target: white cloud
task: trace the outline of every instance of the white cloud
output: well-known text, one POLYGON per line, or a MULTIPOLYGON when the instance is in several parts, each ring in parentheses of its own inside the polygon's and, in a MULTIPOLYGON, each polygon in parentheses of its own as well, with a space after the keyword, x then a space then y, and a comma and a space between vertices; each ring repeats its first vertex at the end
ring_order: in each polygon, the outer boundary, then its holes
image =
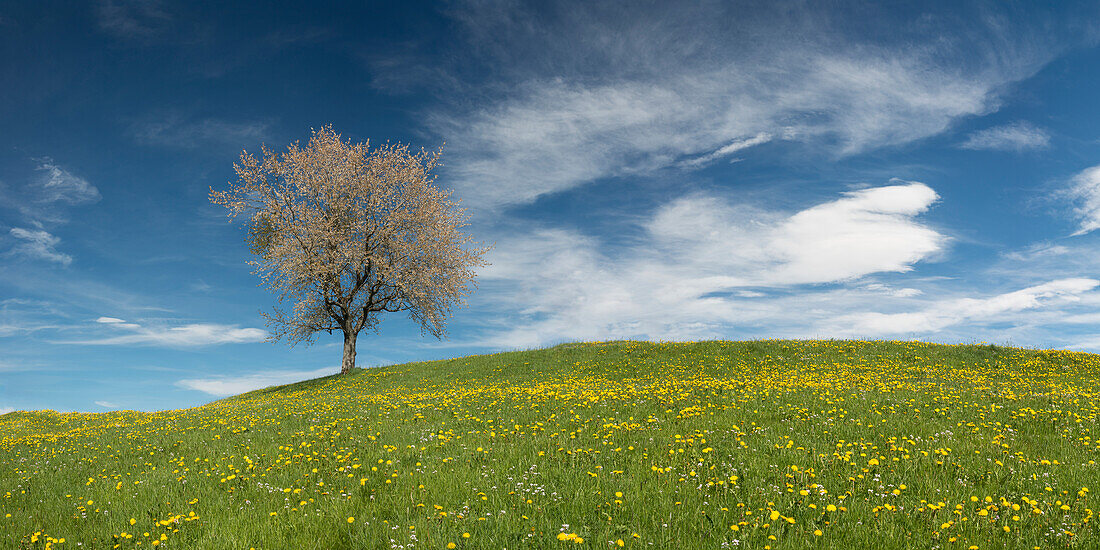
POLYGON ((0 207, 10 207, 18 210, 33 228, 13 227, 7 233, 16 240, 15 245, 4 254, 10 256, 21 255, 26 257, 58 263, 68 267, 73 261, 73 256, 57 251, 61 239, 45 229, 48 224, 59 224, 67 221, 65 204, 71 206, 97 202, 101 197, 97 188, 84 179, 74 175, 61 167, 48 157, 32 159, 38 163, 36 169, 44 174, 35 178, 18 193, 9 194, 4 186, 0 186, 0 207))
POLYGON ((1008 260, 1021 261, 1031 261, 1046 258, 1052 258, 1068 254, 1073 253, 1072 249, 1063 245, 1058 245, 1048 242, 1040 242, 1029 245, 1022 250, 1009 251, 1003 254, 1003 257, 1008 260))
POLYGON ((985 112, 991 103, 990 90, 976 82, 957 82, 941 88, 917 74, 924 70, 886 62, 876 72, 873 59, 864 64, 850 60, 824 60, 804 64, 828 73, 814 77, 796 76, 775 84, 777 89, 762 95, 758 90, 740 90, 739 71, 706 75, 687 81, 701 89, 680 89, 684 83, 625 83, 591 87, 556 82, 527 86, 526 94, 475 114, 470 118, 434 118, 434 126, 453 144, 449 151, 458 157, 451 170, 461 197, 478 205, 520 204, 605 177, 648 174, 723 144, 747 146, 750 141, 729 143, 740 136, 783 135, 787 140, 837 140, 840 153, 855 153, 865 149, 906 142, 941 132, 958 116, 985 112), (787 89, 792 85, 814 89, 787 89))
POLYGON ((964 298, 933 302, 921 310, 911 312, 895 313, 864 312, 842 316, 830 322, 829 333, 861 337, 921 333, 933 333, 954 325, 966 322, 984 322, 997 321, 1000 316, 1062 302, 1072 302, 1080 300, 1080 295, 1097 288, 1100 281, 1086 278, 1073 278, 1056 280, 1015 291, 986 298, 964 298))
POLYGON ((428 119, 429 127, 449 142, 449 170, 460 197, 474 206, 496 207, 521 204, 603 178, 651 174, 666 167, 698 165, 770 139, 807 144, 815 150, 844 155, 915 141, 945 131, 959 118, 994 112, 1007 85, 1033 74, 1054 54, 1027 31, 971 21, 950 40, 945 34, 900 38, 895 45, 867 44, 811 17, 796 19, 763 8, 748 18, 719 6, 691 9, 652 7, 610 17, 599 5, 553 9, 554 17, 540 17, 519 7, 494 5, 490 13, 484 5, 469 6, 458 15, 472 37, 467 55, 491 64, 504 81, 467 90, 479 100, 453 103, 460 106, 435 111, 428 119))
POLYGON ((9 407, 0 406, 0 415, 2 415, 10 413, 15 411, 16 409, 9 407))
POLYGON ((761 132, 755 136, 736 140, 710 153, 680 162, 681 166, 692 167, 699 167, 742 150, 746 149, 771 141, 772 135, 765 132, 761 132))
POLYGON ((1018 122, 1010 124, 989 128, 971 133, 958 147, 966 149, 1013 151, 1018 152, 1028 150, 1044 149, 1049 147, 1050 139, 1049 133, 1043 129, 1034 126, 1026 122, 1018 122))
POLYGON ((208 378, 178 380, 175 384, 178 387, 202 392, 219 397, 225 397, 271 386, 291 383, 335 374, 339 368, 327 367, 308 371, 273 371, 237 376, 223 376, 208 378))
POLYGON ((842 198, 812 207, 790 216, 730 205, 715 197, 699 196, 678 200, 660 209, 648 227, 655 240, 670 251, 674 258, 684 255, 695 264, 706 257, 707 273, 735 278, 738 286, 820 283, 847 280, 878 272, 903 272, 911 269, 912 264, 941 250, 947 238, 912 218, 927 210, 939 196, 925 184, 913 182, 849 192, 842 198))
POLYGON ((1080 337, 1068 345, 1060 346, 1064 349, 1079 351, 1085 351, 1095 353, 1100 352, 1100 335, 1088 335, 1090 336, 1080 337))
MULTIPOLYGON (((527 347, 561 340, 629 337, 680 339, 725 336, 729 326, 751 324, 765 318, 775 319, 778 301, 764 298, 761 288, 786 289, 793 285, 831 283, 852 280, 874 273, 909 271, 913 264, 940 252, 948 239, 913 219, 936 201, 936 193, 922 183, 906 183, 845 193, 843 197, 792 214, 729 204, 714 196, 696 195, 671 202, 642 224, 646 237, 613 256, 600 252, 598 241, 573 231, 545 229, 499 241, 490 259, 492 265, 482 273, 484 300, 511 307, 517 318, 501 321, 509 327, 487 338, 491 344, 513 347, 527 347)), ((911 297, 920 293, 915 289, 905 289, 896 296, 911 297)))
POLYGON ((629 338, 680 340, 771 337, 916 337, 954 342, 967 340, 1010 341, 1055 347, 1074 341, 1078 349, 1091 341, 1081 330, 1097 322, 1100 282, 1091 277, 1100 263, 1100 255, 1056 245, 1037 245, 1016 253, 1003 254, 1001 262, 975 274, 983 283, 938 277, 903 277, 915 264, 940 256, 949 239, 921 222, 919 215, 937 200, 934 191, 917 182, 848 192, 841 197, 794 213, 730 204, 718 197, 695 194, 669 203, 638 224, 645 232, 615 246, 575 231, 545 228, 499 240, 473 306, 497 311, 499 322, 486 328, 481 344, 509 348, 523 348, 570 340, 629 338), (1020 273, 1045 273, 1049 279, 1037 283, 1023 278, 1020 273), (988 295, 980 289, 993 285, 1012 290, 988 295))
POLYGON ((913 288, 896 288, 880 283, 870 283, 862 287, 862 289, 874 292, 885 294, 890 296, 906 298, 907 297, 915 297, 924 294, 921 290, 913 288))
POLYGON ((750 298, 763 297, 767 294, 758 291, 744 290, 738 290, 733 293, 737 296, 744 298, 750 298))
POLYGON ((1076 214, 1080 221, 1079 229, 1072 235, 1082 235, 1100 228, 1100 165, 1086 169, 1071 179, 1067 192, 1072 200, 1077 201, 1076 214))
POLYGON ((96 321, 116 331, 121 330, 127 334, 88 340, 59 342, 69 344, 98 345, 148 345, 172 347, 188 347, 212 345, 261 342, 267 338, 267 331, 255 328, 240 328, 236 325, 199 323, 170 327, 161 326, 149 327, 134 323, 127 323, 120 319, 101 317, 96 321))
POLYGON ((49 203, 62 202, 72 205, 76 205, 96 202, 102 198, 97 188, 84 179, 74 175, 61 167, 49 158, 38 159, 39 163, 37 169, 46 173, 30 187, 35 195, 35 201, 41 203, 49 203))
POLYGON ((60 243, 60 239, 47 231, 21 228, 11 228, 10 235, 22 242, 17 243, 9 252, 11 254, 22 255, 33 258, 59 263, 66 266, 71 265, 72 257, 56 250, 56 246, 60 243))
POLYGON ((119 408, 119 405, 106 401, 97 400, 93 403, 101 407, 109 409, 115 409, 119 408))

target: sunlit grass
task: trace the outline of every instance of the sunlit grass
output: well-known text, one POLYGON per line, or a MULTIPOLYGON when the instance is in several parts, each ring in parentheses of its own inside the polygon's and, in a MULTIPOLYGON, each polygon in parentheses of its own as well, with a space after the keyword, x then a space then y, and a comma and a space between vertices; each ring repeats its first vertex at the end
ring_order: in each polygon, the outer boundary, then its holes
POLYGON ((98 414, 14 413, 0 417, 0 547, 6 548, 568 548, 572 547, 699 548, 1096 548, 1100 543, 1093 516, 1100 403, 1100 355, 984 346, 943 346, 908 342, 764 341, 663 344, 632 342, 595 343, 372 369, 255 392, 192 409, 154 413, 120 412, 98 414))

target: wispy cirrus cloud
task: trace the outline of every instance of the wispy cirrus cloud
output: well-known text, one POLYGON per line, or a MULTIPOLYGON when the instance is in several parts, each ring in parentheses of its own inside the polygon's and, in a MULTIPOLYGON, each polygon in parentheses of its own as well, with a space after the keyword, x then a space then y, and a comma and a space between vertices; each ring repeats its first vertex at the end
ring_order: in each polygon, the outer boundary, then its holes
POLYGON ((93 401, 95 405, 108 409, 117 409, 121 407, 114 403, 102 400, 93 401))
POLYGON ((881 293, 889 296, 905 298, 919 296, 924 293, 919 289, 906 287, 902 288, 895 288, 882 283, 870 283, 860 287, 864 290, 881 293))
POLYGON ((1078 301, 1081 295, 1093 290, 1100 285, 1100 281, 1087 278, 1074 278, 1057 280, 994 296, 981 298, 965 298, 937 301, 915 311, 896 313, 865 312, 841 316, 831 321, 828 330, 831 334, 861 337, 877 337, 904 334, 925 334, 934 333, 956 324, 965 323, 997 321, 1004 315, 1069 301, 1078 301))
POLYGON ((73 174, 59 165, 48 157, 38 159, 37 169, 45 174, 30 186, 35 202, 47 204, 61 202, 71 205, 77 205, 98 202, 101 198, 99 190, 85 179, 73 174))
POLYGON ((923 74, 932 69, 884 60, 876 60, 823 59, 813 63, 791 64, 791 72, 822 71, 816 75, 768 76, 779 80, 761 90, 743 88, 742 69, 731 68, 682 80, 590 86, 555 81, 523 85, 524 93, 466 117, 434 117, 434 129, 453 143, 449 151, 460 159, 451 170, 462 196, 478 205, 501 206, 520 204, 602 178, 653 173, 678 163, 694 166, 724 155, 723 145, 737 147, 764 142, 763 136, 777 135, 788 141, 822 140, 836 144, 828 146, 843 154, 915 140, 944 131, 956 116, 985 113, 996 103, 991 90, 1002 81, 959 80, 945 87, 932 87, 923 74))
POLYGON ((624 15, 598 1, 581 7, 552 4, 543 11, 519 4, 470 4, 452 12, 467 32, 469 65, 492 64, 500 82, 456 90, 479 100, 447 103, 429 113, 428 128, 447 139, 452 162, 448 169, 462 197, 475 206, 494 208, 523 204, 603 178, 653 174, 668 167, 694 168, 737 150, 769 140, 800 144, 816 154, 843 156, 911 142, 944 132, 959 118, 996 111, 1007 86, 1033 74, 1053 56, 1064 39, 1027 26, 1010 26, 994 15, 936 21, 955 34, 917 35, 873 42, 845 33, 835 14, 815 18, 813 9, 801 9, 801 17, 791 17, 789 10, 756 10, 749 16, 735 18, 734 7, 717 4, 687 8, 655 4, 624 15))
POLYGON ((1071 179, 1063 194, 1076 203, 1075 208, 1075 214, 1079 221, 1079 227, 1072 235, 1082 235, 1100 228, 1100 164, 1084 170, 1071 179))
POLYGON ((997 126, 974 132, 968 135, 965 141, 959 144, 959 148, 977 150, 994 150, 1019 152, 1030 150, 1047 149, 1050 145, 1050 136, 1047 131, 1026 122, 1018 122, 1010 124, 997 126))
POLYGON ((8 255, 21 256, 53 262, 66 266, 72 264, 72 259, 70 255, 59 252, 56 248, 61 239, 44 230, 20 228, 11 228, 10 235, 18 241, 8 252, 8 255))
POLYGON ((198 391, 218 397, 225 397, 271 386, 286 384, 333 374, 339 371, 334 366, 314 370, 272 371, 234 376, 219 376, 206 378, 184 379, 175 382, 176 387, 198 391))
POLYGON ((102 199, 99 190, 86 179, 75 174, 49 157, 30 158, 34 162, 37 176, 32 177, 24 186, 7 189, 8 186, 0 185, 0 198, 4 199, 0 205, 15 209, 30 223, 37 226, 62 224, 68 221, 67 212, 70 207, 92 204, 102 199))
POLYGON ((15 242, 5 254, 56 263, 68 267, 73 261, 72 256, 57 250, 62 240, 46 228, 67 222, 66 207, 95 203, 102 199, 99 190, 84 178, 75 175, 48 157, 33 159, 37 163, 36 170, 41 173, 18 191, 7 191, 6 186, 0 187, 4 200, 4 205, 18 210, 30 227, 12 227, 7 232, 15 242))
POLYGON ((700 167, 737 152, 746 149, 765 143, 772 140, 772 135, 765 132, 761 132, 755 136, 741 139, 737 139, 726 145, 710 153, 682 161, 679 165, 687 167, 700 167))
MULTIPOLYGON (((0 301, 0 338, 16 336, 23 338, 36 332, 61 328, 64 323, 64 314, 53 304, 47 301, 18 298, 9 298, 0 301)), ((13 368, 11 363, 0 360, 0 370, 13 368)))
POLYGON ((236 325, 205 323, 195 323, 176 326, 148 326, 112 317, 99 317, 96 322, 114 332, 123 333, 115 336, 106 335, 99 338, 63 341, 57 342, 64 344, 95 345, 141 345, 171 347, 192 347, 227 344, 254 343, 266 340, 268 335, 265 330, 254 328, 241 328, 236 325))

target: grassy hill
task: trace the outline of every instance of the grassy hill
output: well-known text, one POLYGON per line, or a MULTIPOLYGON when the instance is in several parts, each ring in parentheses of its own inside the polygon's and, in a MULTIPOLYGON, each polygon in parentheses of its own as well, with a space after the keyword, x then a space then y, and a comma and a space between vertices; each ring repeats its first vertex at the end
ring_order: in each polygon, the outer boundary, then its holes
POLYGON ((0 548, 582 548, 1035 548, 1100 548, 1094 513, 1100 480, 1100 356, 1082 353, 897 342, 823 341, 758 341, 667 344, 632 342, 594 343, 378 368, 252 392, 192 409, 149 413, 60 414, 51 411, 13 413, 0 417, 0 548))

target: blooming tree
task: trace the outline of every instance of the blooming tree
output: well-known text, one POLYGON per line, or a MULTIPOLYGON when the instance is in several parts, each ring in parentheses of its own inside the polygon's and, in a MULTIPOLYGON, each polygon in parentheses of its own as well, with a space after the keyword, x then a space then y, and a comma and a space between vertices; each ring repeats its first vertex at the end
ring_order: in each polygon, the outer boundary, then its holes
POLYGON ((235 167, 238 179, 225 191, 210 190, 211 202, 227 207, 230 218, 245 217, 248 245, 258 259, 251 262, 263 283, 277 295, 278 304, 267 317, 272 342, 286 338, 292 345, 301 342, 312 343, 315 333, 341 331, 344 339, 342 374, 354 368, 357 336, 365 327, 376 330, 383 313, 406 312, 426 332, 440 339, 453 307, 462 305, 475 284, 475 268, 486 265, 482 257, 489 249, 474 242, 464 231, 469 218, 449 192, 434 186, 434 171, 443 150, 411 152, 407 145, 388 143, 372 150, 368 143, 345 141, 328 126, 314 131, 306 147, 296 142, 280 155, 264 147, 260 159, 244 151, 235 167))

